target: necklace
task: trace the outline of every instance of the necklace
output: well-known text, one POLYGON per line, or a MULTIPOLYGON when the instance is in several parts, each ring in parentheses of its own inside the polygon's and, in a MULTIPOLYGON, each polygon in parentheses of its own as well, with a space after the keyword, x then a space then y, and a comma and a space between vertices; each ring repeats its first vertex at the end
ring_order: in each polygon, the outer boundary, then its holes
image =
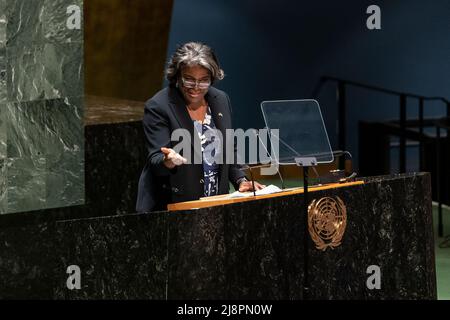
POLYGON ((197 112, 197 111, 202 109, 205 108, 206 108, 206 102, 205 104, 201 103, 203 104, 198 107, 199 108, 194 109, 188 106, 188 105, 186 106, 189 111, 192 112, 197 112))
POLYGON ((206 114, 206 105, 203 105, 194 110, 190 108, 187 106, 188 111, 191 117, 191 119, 198 121, 203 122, 204 119, 206 114))

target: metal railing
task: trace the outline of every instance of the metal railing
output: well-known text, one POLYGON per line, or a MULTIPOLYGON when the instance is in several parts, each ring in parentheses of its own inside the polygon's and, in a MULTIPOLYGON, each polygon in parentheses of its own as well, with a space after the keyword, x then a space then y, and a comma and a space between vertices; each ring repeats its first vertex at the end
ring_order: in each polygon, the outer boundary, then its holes
MULTIPOLYGON (((419 121, 418 125, 420 134, 423 134, 424 124, 424 103, 427 101, 442 101, 446 106, 446 116, 450 118, 450 101, 443 97, 430 97, 404 92, 397 91, 379 87, 329 76, 322 76, 319 81, 313 92, 312 97, 317 98, 324 84, 328 82, 334 82, 337 84, 336 99, 338 110, 338 149, 342 150, 346 150, 347 99, 346 91, 349 86, 357 87, 389 95, 393 95, 399 97, 399 125, 401 129, 400 141, 399 164, 400 172, 406 172, 406 130, 407 98, 414 98, 419 100, 419 121)), ((420 142, 419 150, 423 151, 423 146, 420 142)), ((422 162, 422 156, 420 161, 422 162)))
MULTIPOLYGON (((444 123, 441 119, 425 120, 424 115, 425 103, 431 101, 439 101, 443 103, 446 108, 446 117, 450 119, 450 101, 443 97, 429 97, 406 92, 397 91, 357 82, 329 76, 321 77, 312 94, 312 98, 317 98, 323 86, 328 82, 336 83, 336 101, 338 109, 338 149, 343 150, 347 150, 346 146, 347 104, 347 88, 352 87, 362 88, 379 93, 398 97, 398 103, 399 120, 392 122, 397 124, 400 130, 398 131, 399 141, 399 169, 400 173, 406 173, 406 142, 408 134, 407 123, 414 122, 414 126, 419 128, 419 132, 418 137, 424 137, 424 127, 434 127, 436 130, 436 186, 437 184, 436 195, 439 215, 438 230, 439 236, 443 235, 442 211, 441 190, 441 179, 442 165, 440 145, 441 129, 449 130, 450 126, 444 123), (417 99, 419 108, 418 111, 418 122, 407 120, 407 98, 417 99)), ((424 141, 427 139, 419 138, 419 162, 420 170, 424 169, 424 141)), ((344 164, 342 160, 339 164, 340 169, 344 168, 344 164)))

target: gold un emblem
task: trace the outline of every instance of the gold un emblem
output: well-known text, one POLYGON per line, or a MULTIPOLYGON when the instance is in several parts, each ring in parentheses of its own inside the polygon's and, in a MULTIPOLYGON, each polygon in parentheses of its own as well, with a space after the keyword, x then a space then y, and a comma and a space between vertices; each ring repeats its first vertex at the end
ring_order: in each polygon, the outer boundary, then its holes
POLYGON ((346 228, 347 220, 346 207, 342 200, 336 196, 336 200, 330 197, 325 197, 316 201, 316 199, 312 201, 308 208, 308 227, 310 235, 315 244, 317 249, 325 251, 327 247, 335 248, 341 244, 342 238, 346 228))

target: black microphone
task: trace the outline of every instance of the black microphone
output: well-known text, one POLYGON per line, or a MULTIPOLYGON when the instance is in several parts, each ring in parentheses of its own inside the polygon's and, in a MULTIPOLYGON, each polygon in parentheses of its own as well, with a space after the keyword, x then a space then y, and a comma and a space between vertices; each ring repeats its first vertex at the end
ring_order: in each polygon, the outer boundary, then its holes
MULTIPOLYGON (((257 129, 254 129, 254 132, 257 137, 258 137, 258 141, 263 145, 264 149, 269 157, 271 157, 270 156, 269 152, 267 148, 264 144, 262 140, 259 135, 259 133, 257 129)), ((285 186, 284 181, 280 172, 278 168, 277 167, 277 172, 280 178, 281 183, 282 187, 282 189, 285 189, 285 186)), ((267 127, 263 129, 265 129, 270 130, 267 127)))
MULTIPOLYGON (((343 150, 337 150, 333 152, 334 157, 335 156, 341 156, 348 155, 351 161, 352 161, 352 155, 349 151, 343 150)), ((339 179, 340 184, 341 183, 346 182, 353 179, 357 176, 357 172, 353 171, 349 176, 339 179)), ((345 174, 345 170, 344 168, 344 172, 345 174)))

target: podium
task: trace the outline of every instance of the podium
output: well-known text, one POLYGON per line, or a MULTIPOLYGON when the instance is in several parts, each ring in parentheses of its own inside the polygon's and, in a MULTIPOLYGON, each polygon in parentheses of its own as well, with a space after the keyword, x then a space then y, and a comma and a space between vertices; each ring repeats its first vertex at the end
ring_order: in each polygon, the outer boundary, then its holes
MULTIPOLYGON (((0 298, 5 299, 257 299, 303 299, 304 262, 302 213, 303 197, 301 189, 262 197, 209 202, 203 202, 203 208, 193 209, 192 203, 174 204, 178 210, 141 214, 134 213, 137 180, 147 156, 142 135, 142 103, 88 99, 87 110, 95 109, 86 128, 86 205, 0 216, 0 298), (67 285, 67 267, 78 265, 81 272, 81 290, 68 290, 67 285), (111 123, 97 123, 94 119, 104 119, 114 114, 111 123), (135 121, 127 122, 131 113, 135 114, 135 121)), ((434 260, 434 242, 431 209, 431 182, 429 173, 408 174, 362 178, 354 185, 331 185, 310 189, 309 202, 327 197, 340 198, 346 207, 346 226, 340 245, 319 250, 311 237, 308 252, 309 299, 435 299, 437 294, 434 260), (367 283, 374 274, 367 273, 370 266, 378 266, 380 270, 380 289, 369 289, 367 283)))
POLYGON ((302 288, 305 272, 308 272, 310 286, 309 299, 437 299, 431 205, 430 174, 424 173, 399 175, 364 178, 355 183, 316 190, 312 189, 309 197, 310 201, 327 197, 341 199, 346 209, 346 227, 339 245, 320 250, 312 240, 307 253, 303 251, 302 192, 294 192, 207 206, 197 209, 187 209, 179 207, 193 204, 174 204, 171 211, 60 222, 56 224, 57 247, 61 256, 56 261, 55 270, 63 270, 68 263, 76 263, 83 271, 83 290, 68 290, 65 285, 66 275, 61 273, 55 282, 54 297, 66 299, 114 299, 118 298, 167 299, 303 299, 302 288), (379 268, 379 283, 372 283, 374 266, 379 268), (308 254, 309 270, 302 270, 304 255, 308 254))

